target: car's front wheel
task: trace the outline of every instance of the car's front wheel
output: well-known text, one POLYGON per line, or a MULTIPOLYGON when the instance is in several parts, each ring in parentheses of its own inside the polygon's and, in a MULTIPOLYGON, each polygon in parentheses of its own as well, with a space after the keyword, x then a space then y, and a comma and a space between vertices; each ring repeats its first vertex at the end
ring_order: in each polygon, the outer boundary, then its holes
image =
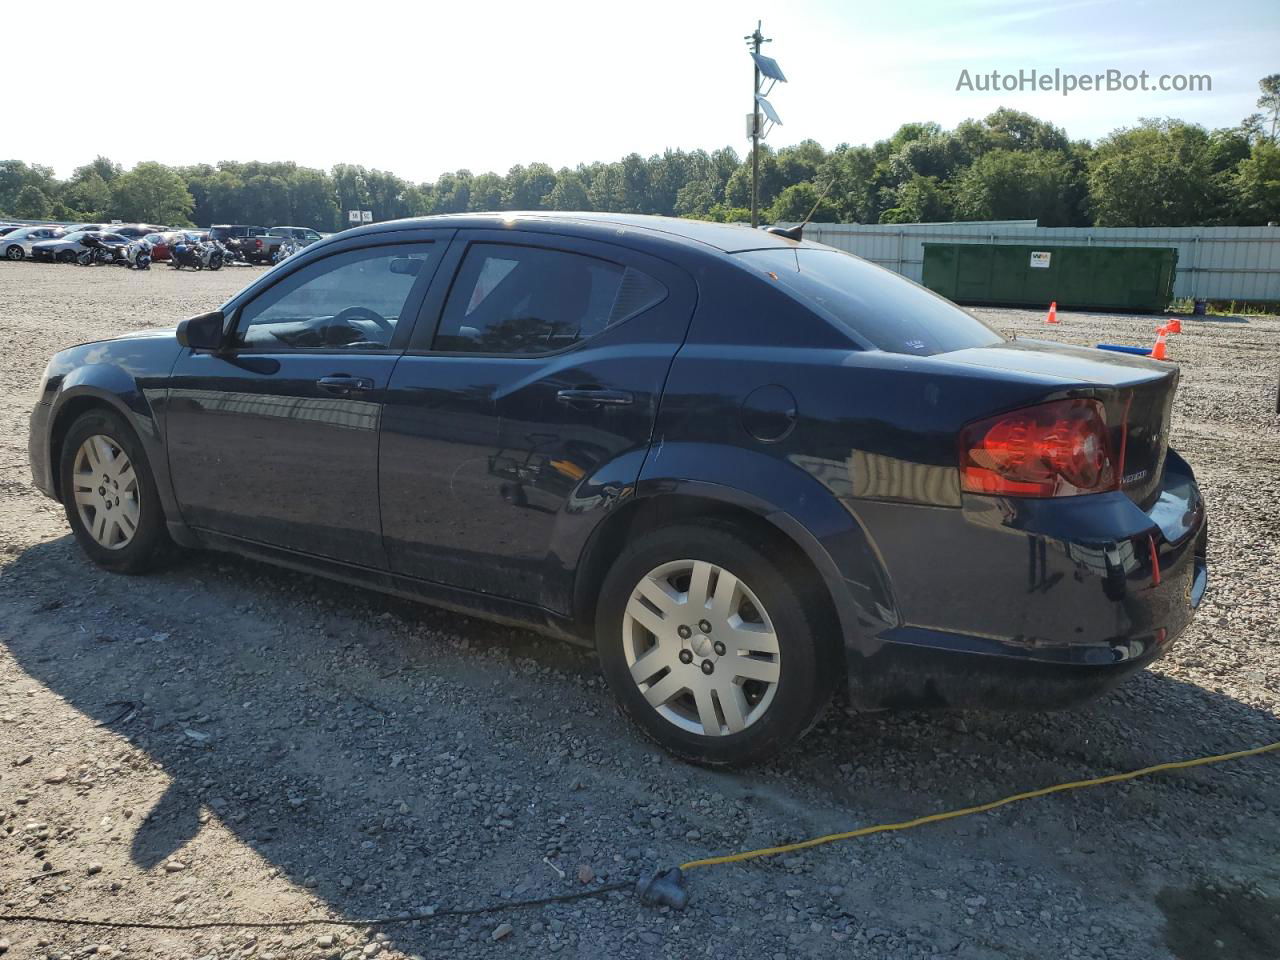
POLYGON ((832 696, 837 672, 824 652, 820 617, 803 602, 812 585, 796 583, 768 556, 769 545, 726 524, 701 523, 661 529, 646 535, 624 550, 605 579, 597 611, 596 638, 602 669, 623 711, 660 745, 685 759, 717 766, 757 762, 793 744, 815 724, 832 696))
POLYGON ((78 259, 77 253, 72 250, 62 250, 57 255, 57 261, 64 263, 76 263, 78 259))
POLYGON ((12 261, 20 261, 25 257, 25 252, 23 248, 17 244, 13 244, 8 247, 6 251, 6 258, 12 261))
POLYGON ((153 568, 170 555, 172 542, 168 536, 155 482, 143 449, 134 432, 120 416, 103 408, 83 414, 70 427, 63 442, 59 476, 65 510, 75 538, 88 557, 103 568, 122 573, 139 573, 153 568))

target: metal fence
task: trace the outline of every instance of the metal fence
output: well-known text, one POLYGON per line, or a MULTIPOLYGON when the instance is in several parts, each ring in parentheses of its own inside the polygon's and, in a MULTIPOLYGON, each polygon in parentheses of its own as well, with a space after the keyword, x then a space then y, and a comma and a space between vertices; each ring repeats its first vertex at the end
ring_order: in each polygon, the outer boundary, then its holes
POLYGON ((872 225, 809 223, 804 237, 834 246, 921 281, 924 242, 991 243, 1036 243, 1070 245, 1175 247, 1179 252, 1173 296, 1228 301, 1280 301, 1280 227, 1049 228, 1022 221, 1009 222, 872 225))

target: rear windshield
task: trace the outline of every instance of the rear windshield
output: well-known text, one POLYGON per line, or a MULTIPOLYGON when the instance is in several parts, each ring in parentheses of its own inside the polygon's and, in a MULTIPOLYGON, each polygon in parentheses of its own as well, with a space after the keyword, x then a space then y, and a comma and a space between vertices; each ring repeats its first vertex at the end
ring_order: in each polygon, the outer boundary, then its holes
POLYGON ((815 310, 845 328, 861 343, 887 352, 925 356, 1004 342, 1004 338, 973 316, 947 300, 897 274, 840 251, 801 248, 747 251, 736 256, 780 285, 815 310))
POLYGON ((222 240, 231 237, 242 237, 248 235, 248 228, 243 226, 237 226, 233 227, 213 227, 209 232, 214 239, 222 240))

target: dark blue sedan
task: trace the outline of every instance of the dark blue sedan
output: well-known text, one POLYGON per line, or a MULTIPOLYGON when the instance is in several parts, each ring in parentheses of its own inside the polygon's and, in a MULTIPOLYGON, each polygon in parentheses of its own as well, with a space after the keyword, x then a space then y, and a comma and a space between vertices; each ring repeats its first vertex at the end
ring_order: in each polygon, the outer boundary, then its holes
POLYGON ((651 737, 680 756, 717 765, 752 762, 791 745, 814 724, 841 684, 857 707, 1059 707, 1098 693, 1162 654, 1187 625, 1206 587, 1206 512, 1190 468, 1166 443, 1178 368, 1156 361, 1001 336, 966 312, 899 276, 825 246, 746 228, 637 216, 535 213, 441 217, 377 224, 316 241, 213 312, 183 321, 175 331, 134 335, 64 350, 50 361, 31 423, 30 455, 37 487, 62 502, 81 547, 101 567, 132 574, 168 561, 176 546, 223 549, 592 644, 621 706, 651 737))

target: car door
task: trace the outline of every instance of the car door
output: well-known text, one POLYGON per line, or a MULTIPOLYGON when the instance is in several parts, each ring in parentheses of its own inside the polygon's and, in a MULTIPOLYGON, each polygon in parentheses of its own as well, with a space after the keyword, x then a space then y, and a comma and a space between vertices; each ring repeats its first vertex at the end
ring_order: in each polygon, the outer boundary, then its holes
POLYGON ((179 358, 171 376, 166 418, 170 471, 184 520, 195 528, 367 566, 385 567, 378 507, 378 425, 384 389, 403 349, 448 237, 434 242, 429 238, 351 246, 301 264, 253 288, 228 307, 229 345, 220 353, 188 351, 179 358))
POLYGON ((649 443, 662 388, 672 360, 686 334, 696 295, 691 277, 671 263, 611 244, 539 232, 462 230, 441 273, 452 272, 452 283, 437 283, 421 323, 388 388, 379 456, 384 538, 393 572, 567 611, 575 556, 560 555, 586 512, 625 492, 635 481, 649 443))

